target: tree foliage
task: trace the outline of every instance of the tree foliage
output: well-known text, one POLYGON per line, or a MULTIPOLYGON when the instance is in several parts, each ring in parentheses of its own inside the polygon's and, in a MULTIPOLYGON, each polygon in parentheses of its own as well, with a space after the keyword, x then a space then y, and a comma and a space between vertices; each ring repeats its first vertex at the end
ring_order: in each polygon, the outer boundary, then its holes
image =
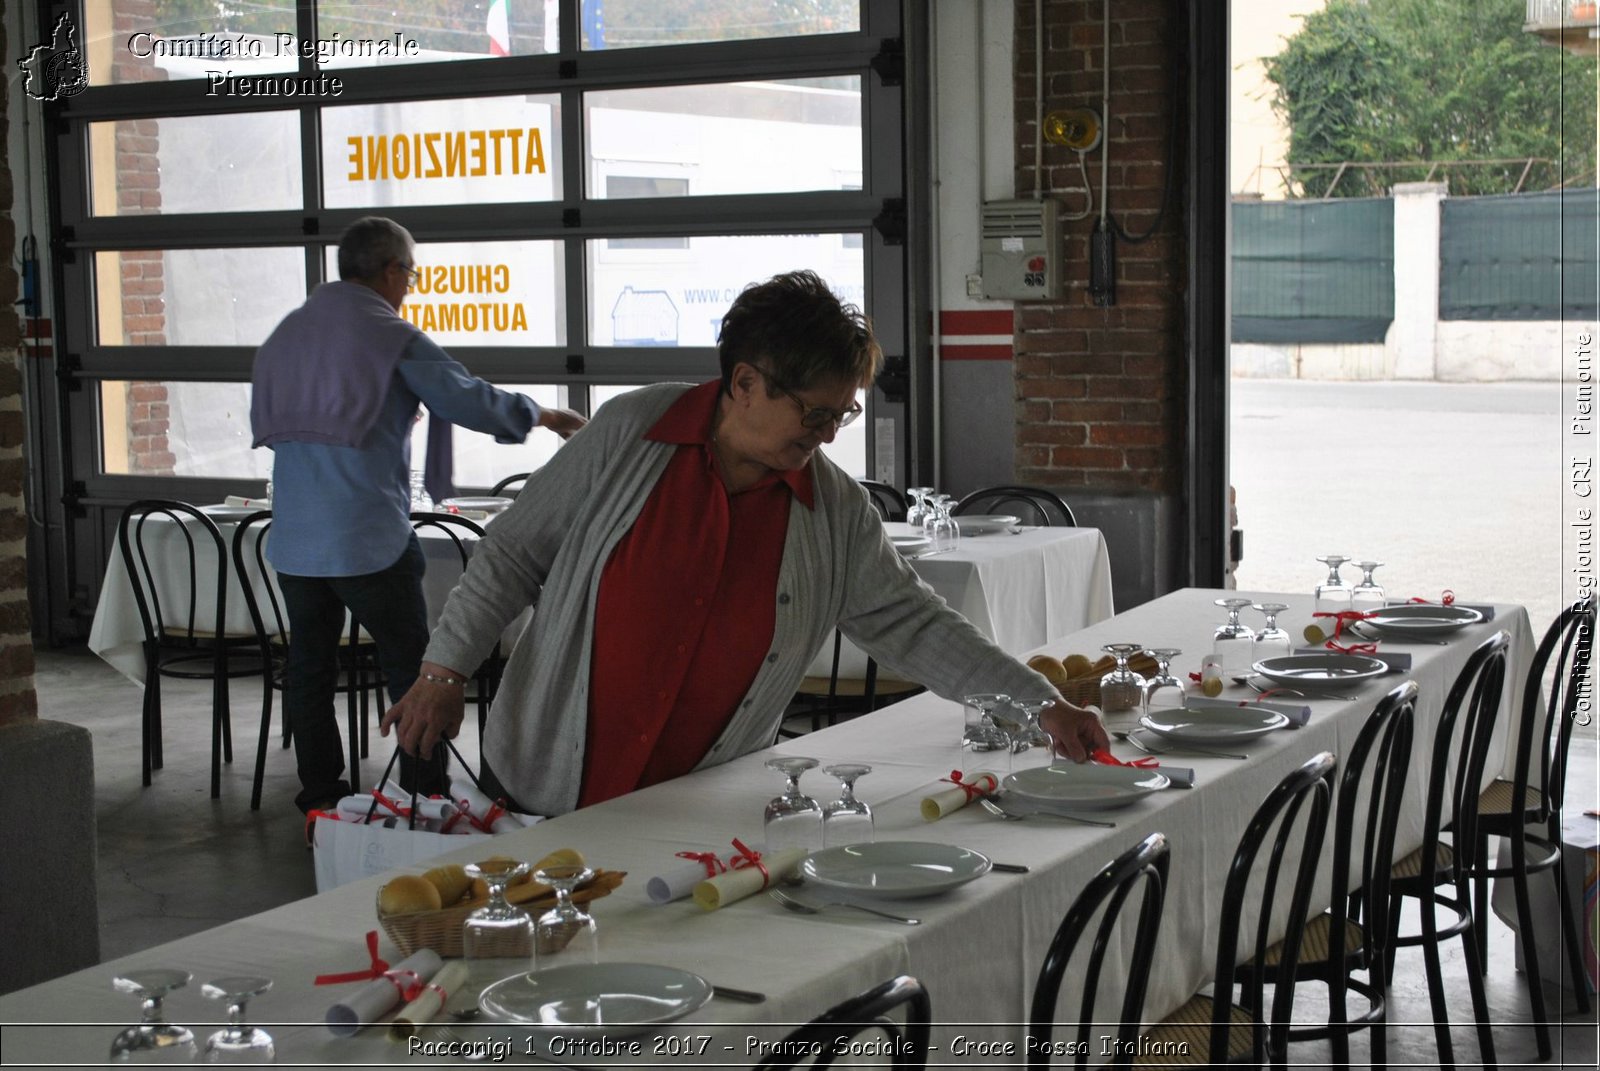
MULTIPOLYGON (((1515 164, 1454 166, 1434 172, 1435 182, 1448 178, 1453 194, 1510 193, 1522 178, 1525 157, 1549 159, 1526 176, 1522 189, 1542 189, 1587 178, 1595 172, 1595 61, 1548 45, 1523 30, 1524 0, 1331 0, 1324 10, 1308 15, 1282 52, 1265 61, 1267 77, 1274 84, 1274 108, 1290 127, 1289 164, 1427 162, 1517 159, 1515 164)), ((1427 167, 1348 172, 1329 193, 1335 171, 1295 169, 1294 176, 1305 196, 1371 196, 1398 182, 1423 180, 1427 167)))

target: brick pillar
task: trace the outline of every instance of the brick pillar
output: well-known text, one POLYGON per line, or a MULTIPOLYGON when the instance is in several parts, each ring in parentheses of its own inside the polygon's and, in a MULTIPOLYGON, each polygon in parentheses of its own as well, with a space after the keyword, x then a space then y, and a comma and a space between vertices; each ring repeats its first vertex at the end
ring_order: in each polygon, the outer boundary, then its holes
MULTIPOLYGON (((1101 115, 1110 155, 1107 187, 1102 189, 1098 148, 1086 159, 1096 200, 1093 218, 1064 223, 1066 259, 1062 300, 1018 302, 1015 333, 1017 429, 1015 466, 1018 482, 1069 491, 1174 493, 1181 484, 1183 469, 1183 338, 1184 266, 1182 174, 1175 175, 1171 200, 1155 234, 1142 243, 1116 243, 1115 305, 1097 308, 1088 297, 1090 238, 1106 195, 1112 216, 1135 238, 1149 230, 1161 204, 1168 167, 1181 167, 1184 138, 1168 141, 1169 118, 1185 114, 1185 7, 1170 0, 1118 0, 1112 5, 1110 116, 1101 115)), ((1102 0, 1039 0, 1045 4, 1044 111, 1084 107, 1102 111, 1102 0)), ((1017 0, 1015 88, 1017 196, 1028 197, 1042 184, 1046 196, 1059 196, 1070 213, 1080 209, 1082 179, 1075 150, 1045 143, 1041 176, 1034 169, 1035 0, 1017 0)))
MULTIPOLYGON (((19 281, 11 255, 0 261, 0 725, 37 717, 26 557, 27 513, 24 500, 25 451, 27 435, 23 417, 20 326, 15 303, 19 295, 19 281)), ((11 173, 7 161, 0 158, 0 250, 16 249, 11 173)), ((0 97, 0 144, 7 144, 9 95, 0 97)), ((11 55, 4 27, 0 25, 0 55, 11 55)))
MULTIPOLYGON (((158 214, 161 207, 158 119, 137 119, 115 123, 116 211, 117 215, 158 214)), ((120 274, 123 341, 130 345, 165 345, 164 266, 162 251, 127 251, 120 253, 120 274)), ((134 382, 127 388, 125 417, 128 437, 128 470, 135 475, 172 475, 175 459, 168 442, 169 419, 167 386, 158 382, 134 382)), ((155 0, 118 0, 114 17, 116 40, 157 24, 155 0)), ((112 80, 118 84, 166 79, 166 72, 155 65, 154 58, 137 58, 126 49, 117 49, 112 80)))

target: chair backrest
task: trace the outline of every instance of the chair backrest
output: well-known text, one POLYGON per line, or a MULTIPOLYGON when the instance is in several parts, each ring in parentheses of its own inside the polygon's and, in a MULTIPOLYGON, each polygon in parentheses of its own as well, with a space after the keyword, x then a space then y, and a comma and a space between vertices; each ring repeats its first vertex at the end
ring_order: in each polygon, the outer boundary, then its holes
POLYGON ((1533 796, 1533 821, 1548 821, 1561 811, 1568 753, 1574 728, 1578 726, 1592 699, 1587 677, 1595 628, 1596 609, 1593 599, 1583 599, 1562 610, 1543 637, 1530 666, 1524 692, 1516 747, 1511 814, 1528 809, 1528 786, 1543 790, 1533 796), (1545 704, 1545 721, 1536 735, 1541 749, 1538 767, 1532 765, 1532 752, 1541 701, 1545 704), (1553 654, 1556 658, 1549 695, 1545 696, 1543 683, 1553 654), (1532 781, 1536 768, 1542 781, 1532 781))
POLYGON ((204 636, 222 637, 225 628, 228 561, 226 546, 216 524, 195 505, 175 500, 137 500, 125 508, 119 520, 117 534, 119 549, 132 586, 146 642, 195 646, 204 636), (174 574, 170 554, 158 566, 151 561, 152 541, 179 536, 187 572, 174 574), (215 591, 202 591, 198 588, 201 553, 208 539, 215 563, 215 591), (178 594, 182 606, 162 606, 161 595, 163 588, 170 594, 178 594), (209 621, 201 614, 209 608, 213 615, 209 621), (173 583, 186 577, 182 588, 173 583), (154 518, 162 518, 152 527, 149 522, 154 518))
POLYGON ((513 498, 519 492, 523 483, 533 472, 524 472, 511 475, 501 480, 490 489, 490 497, 506 495, 508 491, 513 498))
POLYGON ((1340 965, 1347 951, 1345 927, 1347 892, 1359 883, 1359 920, 1376 988, 1382 989, 1376 973, 1384 968, 1389 928, 1389 894, 1395 836, 1411 755, 1418 688, 1409 680, 1383 697, 1369 715, 1344 760, 1336 806, 1333 850, 1328 963, 1340 965), (1351 867, 1358 823, 1362 829, 1360 871, 1352 882, 1351 867))
POLYGON ((952 510, 953 515, 988 514, 1016 515, 1022 525, 1033 525, 1076 527, 1077 522, 1072 510, 1060 496, 1050 491, 1033 487, 1013 485, 1003 485, 977 490, 965 496, 952 510))
POLYGON ((267 596, 266 613, 256 594, 256 578, 269 578, 273 574, 265 556, 266 539, 272 523, 272 511, 261 510, 248 515, 239 522, 233 534, 232 547, 233 566, 259 643, 265 646, 285 643, 288 632, 284 613, 276 586, 270 582, 260 585, 267 596))
POLYGON ((759 1063, 754 1071, 778 1071, 799 1066, 832 1066, 840 1039, 852 1038, 873 1029, 882 1029, 891 1039, 892 1067, 916 1069, 925 1067, 927 1048, 931 1027, 931 1000, 918 979, 902 974, 841 1003, 806 1024, 799 1027, 774 1044, 772 1058, 759 1063), (904 1008, 904 1023, 890 1019, 890 1013, 904 1008))
POLYGON ((1436 726, 1431 755, 1423 841, 1420 856, 1420 879, 1427 888, 1438 884, 1438 849, 1442 831, 1449 828, 1455 875, 1464 896, 1468 872, 1475 866, 1478 847, 1477 822, 1479 799, 1488 751, 1491 747, 1502 699, 1509 635, 1503 630, 1487 638, 1472 652, 1449 691, 1436 726))
POLYGON ((461 565, 464 570, 471 555, 468 536, 480 540, 484 535, 484 529, 472 519, 453 514, 428 512, 412 512, 410 518, 413 529, 419 532, 426 529, 434 529, 444 533, 453 543, 460 556, 461 565))
POLYGON ((1090 1031, 1096 1027, 1095 1002, 1103 959, 1123 906, 1132 890, 1144 879, 1144 891, 1119 1020, 1119 1047, 1112 1064, 1129 1065, 1136 1048, 1155 941, 1158 934, 1164 902, 1170 854, 1164 834, 1154 833, 1116 858, 1090 881, 1064 916, 1045 957, 1032 998, 1027 1058, 1030 1069, 1050 1067, 1057 1000, 1064 972, 1079 940, 1102 905, 1106 905, 1084 970, 1080 970, 1083 997, 1077 1020, 1076 1066, 1086 1066, 1090 1052, 1101 1053, 1101 1045, 1090 1045, 1090 1031))
MULTIPOLYGON (((1256 811, 1240 840, 1227 875, 1218 930, 1213 1011, 1209 1049, 1212 1063, 1227 1063, 1232 1020, 1230 1004, 1239 961, 1265 963, 1273 944, 1271 928, 1275 905, 1285 902, 1279 888, 1300 813, 1305 812, 1298 864, 1287 901, 1286 931, 1280 945, 1280 977, 1293 978, 1329 814, 1336 762, 1332 753, 1323 751, 1281 780, 1256 811), (1239 941, 1246 896, 1260 850, 1276 828, 1261 885, 1253 945, 1240 954, 1239 941)), ((1270 1013, 1265 1013, 1264 986, 1266 971, 1251 971, 1246 977, 1241 1005, 1258 1010, 1251 1027, 1253 1062, 1260 1066, 1268 1052, 1283 1052, 1291 1016, 1295 985, 1275 985, 1270 1013), (1269 1028, 1274 1039, 1268 1044, 1269 1028)))
POLYGON ((885 521, 902 522, 907 519, 909 505, 905 494, 887 483, 862 478, 857 480, 867 491, 872 503, 885 521))

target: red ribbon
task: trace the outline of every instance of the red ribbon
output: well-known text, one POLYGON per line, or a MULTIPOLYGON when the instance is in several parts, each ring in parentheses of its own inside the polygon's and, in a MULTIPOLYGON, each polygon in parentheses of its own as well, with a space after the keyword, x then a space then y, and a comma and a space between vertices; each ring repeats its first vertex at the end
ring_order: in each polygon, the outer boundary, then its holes
POLYGON ((962 789, 965 794, 965 802, 969 802, 973 799, 987 794, 992 791, 994 786, 986 789, 976 782, 970 784, 965 782, 963 772, 959 770, 953 770, 949 777, 941 780, 951 783, 962 789))
POLYGON ((762 889, 767 888, 770 882, 770 874, 767 868, 761 860, 761 854, 749 848, 739 838, 734 838, 731 843, 738 853, 730 862, 730 869, 747 869, 753 867, 760 871, 763 878, 762 889))
POLYGON ((710 878, 727 871, 728 867, 716 852, 693 852, 683 851, 675 853, 677 857, 692 860, 699 863, 705 868, 706 877, 710 878))
POLYGON ((372 930, 366 933, 366 943, 371 962, 369 968, 365 970, 323 975, 317 975, 314 979, 314 985, 340 984, 356 981, 363 981, 386 976, 385 972, 389 971, 390 965, 378 956, 378 931, 372 930))
POLYGON ((1313 612, 1313 618, 1333 618, 1335 630, 1333 635, 1330 639, 1330 647, 1332 639, 1336 639, 1345 631, 1346 627, 1357 621, 1364 620, 1371 615, 1365 612, 1349 610, 1334 612, 1313 612))
POLYGON ((1159 762, 1153 757, 1147 756, 1131 761, 1120 760, 1107 749, 1099 748, 1090 752, 1090 758, 1093 762, 1110 766, 1116 766, 1146 768, 1154 768, 1159 766, 1159 762))
MULTIPOLYGON (((1440 605, 1449 606, 1453 605, 1455 601, 1455 596, 1453 590, 1449 589, 1444 589, 1439 602, 1440 605)), ((1413 597, 1408 600, 1409 603, 1426 604, 1430 604, 1431 600, 1426 599, 1419 597, 1413 597)))
POLYGON ((412 813, 411 808, 402 806, 384 795, 380 790, 375 788, 372 793, 378 803, 390 810, 396 817, 405 818, 410 818, 412 813))
POLYGON ((384 971, 381 977, 395 986, 400 1002, 408 1003, 416 999, 426 988, 424 981, 415 971, 409 969, 384 971))
POLYGON ((306 814, 305 838, 308 845, 314 844, 314 823, 317 818, 327 818, 334 821, 342 820, 336 812, 329 812, 313 809, 306 814))
POLYGON ((1347 654, 1376 654, 1378 650, 1378 644, 1374 642, 1367 642, 1351 644, 1341 644, 1331 638, 1324 644, 1324 648, 1347 654))

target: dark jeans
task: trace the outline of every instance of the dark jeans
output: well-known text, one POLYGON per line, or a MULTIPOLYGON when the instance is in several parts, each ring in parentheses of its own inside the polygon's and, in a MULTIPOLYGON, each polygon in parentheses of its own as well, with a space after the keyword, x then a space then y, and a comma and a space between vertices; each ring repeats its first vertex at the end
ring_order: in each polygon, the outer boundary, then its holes
MULTIPOLYGON (((346 629, 346 608, 374 640, 391 702, 398 700, 415 681, 429 636, 422 585, 426 561, 415 534, 395 564, 376 573, 346 577, 307 577, 278 573, 289 621, 290 641, 285 677, 284 707, 292 732, 302 790, 295 799, 302 811, 363 789, 344 780, 345 760, 334 703, 339 673, 340 640, 346 629)), ((432 759, 423 762, 401 753, 401 786, 427 794, 445 790, 443 749, 432 759)))

